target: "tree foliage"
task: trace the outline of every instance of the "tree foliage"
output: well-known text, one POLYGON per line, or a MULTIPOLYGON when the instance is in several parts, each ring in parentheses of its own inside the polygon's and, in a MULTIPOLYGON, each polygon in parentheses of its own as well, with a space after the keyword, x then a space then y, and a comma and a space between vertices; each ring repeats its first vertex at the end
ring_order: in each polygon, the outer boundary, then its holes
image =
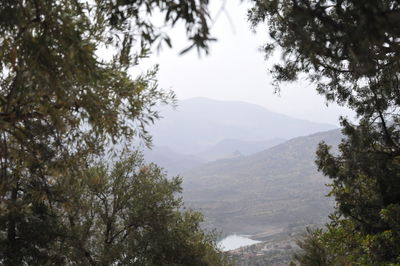
MULTIPOLYGON (((110 219, 111 226, 120 226, 125 216, 109 216, 99 200, 95 200, 97 189, 84 182, 97 171, 99 180, 99 191, 107 195, 106 199, 121 197, 121 179, 114 180, 115 176, 108 177, 105 170, 92 168, 110 145, 122 141, 128 143, 137 136, 149 144, 151 140, 145 127, 159 117, 153 106, 159 103, 167 103, 174 100, 171 93, 158 89, 155 77, 156 69, 135 77, 129 74, 156 44, 164 43, 171 46, 171 41, 164 30, 182 22, 192 46, 207 52, 208 44, 211 39, 209 34, 207 0, 182 1, 166 0, 117 1, 107 0, 86 1, 82 0, 16 0, 0 1, 0 262, 7 265, 35 265, 75 263, 87 265, 87 263, 107 265, 109 261, 118 261, 113 257, 108 260, 106 247, 97 241, 107 240, 96 234, 109 225, 105 220, 110 219), (160 27, 153 22, 154 14, 163 17, 163 23, 160 27), (93 227, 101 230, 95 234, 93 227), (119 193, 111 190, 114 185, 119 193), (94 255, 92 263, 88 257, 94 255)), ((162 181, 162 175, 152 167, 147 176, 149 184, 141 188, 150 189, 141 197, 132 195, 139 183, 126 177, 134 188, 126 187, 133 199, 126 199, 124 207, 132 211, 125 214, 134 219, 137 211, 142 215, 149 214, 144 210, 136 210, 140 204, 132 205, 134 200, 147 200, 161 211, 149 237, 155 237, 155 227, 166 224, 160 237, 172 237, 168 233, 176 233, 175 237, 183 237, 178 241, 185 241, 184 235, 188 227, 193 226, 193 234, 187 236, 194 243, 178 246, 190 255, 189 249, 198 245, 199 258, 202 248, 210 248, 209 244, 198 230, 199 215, 187 212, 181 215, 177 211, 179 205, 172 195, 178 188, 177 181, 162 181)), ((168 256, 167 248, 164 244, 159 250, 152 249, 154 256, 168 256)), ((141 229, 131 235, 129 245, 136 245, 134 236, 146 231, 141 229)), ((173 257, 165 259, 173 263, 181 263, 183 258, 173 257)), ((126 259, 125 247, 120 250, 119 260, 126 259)), ((138 223, 143 223, 149 216, 139 218, 138 223)), ((171 252, 177 252, 177 247, 169 245, 171 252)), ((150 264, 157 260, 149 257, 146 263, 150 264)), ((141 246, 144 252, 150 252, 145 247, 141 246)), ((116 171, 122 167, 117 164, 116 171)))
POLYGON ((400 85, 399 81, 400 65, 400 33, 397 26, 400 20, 400 6, 398 2, 389 0, 367 1, 340 0, 336 1, 316 0, 255 0, 253 8, 249 12, 249 18, 254 26, 266 21, 272 42, 265 46, 265 51, 268 56, 277 46, 283 50, 282 62, 275 65, 271 71, 274 75, 276 84, 283 81, 294 81, 300 75, 306 75, 317 87, 318 92, 325 96, 328 101, 334 101, 352 108, 358 114, 360 121, 358 125, 351 124, 346 119, 342 119, 343 132, 346 137, 339 146, 339 155, 332 155, 327 145, 322 142, 317 153, 317 164, 320 170, 332 180, 331 195, 335 197, 338 207, 325 232, 316 231, 303 244, 304 252, 303 257, 299 259, 300 264, 311 265, 304 261, 308 257, 321 261, 325 260, 327 265, 348 264, 376 265, 381 264, 400 263, 400 183, 399 178, 400 134, 399 125, 400 85), (345 263, 339 263, 344 258, 345 263))
POLYGON ((146 165, 139 153, 133 153, 115 164, 113 169, 101 164, 86 170, 82 179, 70 186, 64 184, 65 180, 61 180, 60 187, 68 189, 69 199, 63 216, 65 220, 67 237, 59 244, 60 251, 68 250, 68 253, 60 252, 64 260, 72 264, 85 265, 227 265, 222 254, 215 251, 217 249, 213 236, 204 233, 200 228, 202 217, 199 213, 183 210, 182 200, 175 195, 181 191, 181 178, 167 179, 166 174, 154 164, 146 165))

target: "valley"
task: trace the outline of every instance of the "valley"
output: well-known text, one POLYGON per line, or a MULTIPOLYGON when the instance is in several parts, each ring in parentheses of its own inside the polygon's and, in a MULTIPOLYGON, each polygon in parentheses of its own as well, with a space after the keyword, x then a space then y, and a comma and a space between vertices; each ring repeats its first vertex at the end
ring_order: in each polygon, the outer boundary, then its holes
POLYGON ((234 235, 250 235, 250 238, 261 242, 251 246, 229 251, 230 256, 239 262, 258 261, 269 262, 265 265, 286 265, 296 248, 296 239, 300 238, 308 226, 319 226, 326 222, 329 213, 333 211, 334 201, 327 197, 329 180, 317 171, 315 163, 317 145, 322 141, 332 146, 334 152, 342 138, 341 132, 333 126, 300 120, 269 112, 261 107, 233 102, 220 102, 201 98, 184 101, 180 106, 181 110, 171 114, 167 111, 159 129, 153 130, 154 149, 145 151, 146 159, 162 166, 171 176, 178 175, 183 176, 183 197, 186 207, 202 212, 205 218, 203 227, 209 230, 217 230, 221 238, 234 235), (196 110, 208 109, 200 113, 192 113, 191 109, 196 110), (195 130, 197 125, 203 130, 195 130))
POLYGON ((183 191, 184 198, 187 205, 204 213, 207 218, 207 227, 221 229, 224 234, 238 233, 253 234, 259 234, 271 227, 282 228, 293 225, 318 224, 324 222, 328 214, 332 209, 332 201, 325 196, 329 189, 324 185, 330 181, 318 173, 314 163, 315 157, 315 151, 319 142, 324 141, 331 145, 337 145, 342 137, 338 130, 334 130, 293 139, 253 155, 238 158, 215 161, 198 167, 184 173, 183 191))

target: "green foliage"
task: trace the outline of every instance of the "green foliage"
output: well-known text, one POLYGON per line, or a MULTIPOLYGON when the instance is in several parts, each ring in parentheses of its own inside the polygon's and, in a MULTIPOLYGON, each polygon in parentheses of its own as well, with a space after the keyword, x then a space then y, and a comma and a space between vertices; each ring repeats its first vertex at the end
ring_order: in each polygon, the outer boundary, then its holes
POLYGON ((398 236, 394 236, 391 231, 387 231, 371 235, 366 235, 358 232, 357 228, 349 219, 341 219, 339 215, 331 215, 331 222, 327 225, 325 229, 308 230, 307 235, 298 243, 301 249, 294 257, 294 261, 295 265, 393 265, 400 265, 400 258, 394 254, 398 253, 398 236), (384 259, 385 256, 395 256, 391 259, 384 259))
POLYGON ((343 214, 352 218, 361 231, 367 233, 381 232, 391 227, 382 215, 381 211, 393 204, 397 206, 400 202, 400 183, 399 181, 400 167, 398 155, 394 154, 383 145, 384 141, 374 126, 362 123, 356 128, 344 123, 344 129, 348 139, 342 142, 339 148, 341 152, 339 156, 335 157, 330 154, 327 146, 321 143, 317 155, 318 155, 317 164, 324 174, 330 177, 333 181, 331 194, 334 195, 338 203, 338 210, 343 214))
POLYGON ((71 197, 64 208, 63 219, 67 234, 65 241, 60 243, 60 250, 68 250, 67 254, 61 253, 69 263, 81 265, 228 265, 221 253, 216 252, 216 243, 213 236, 206 234, 200 229, 201 214, 190 211, 182 210, 183 206, 177 195, 181 190, 179 177, 168 180, 160 168, 151 164, 146 166, 140 154, 135 153, 117 162, 111 170, 102 164, 88 169, 81 180, 72 178, 73 185, 58 184, 63 188, 69 188, 67 194, 71 197))
POLYGON ((254 0, 254 6, 249 12, 249 19, 254 26, 266 21, 272 42, 264 46, 267 56, 277 47, 281 47, 283 51, 283 58, 282 63, 275 65, 272 70, 277 82, 295 80, 299 73, 305 73, 317 86, 318 91, 327 98, 349 106, 357 111, 360 115, 369 116, 376 114, 377 110, 370 105, 379 105, 381 111, 388 110, 399 103, 399 96, 396 92, 397 84, 399 49, 400 44, 396 41, 400 33, 396 30, 399 20, 400 7, 398 2, 390 0, 370 1, 343 0, 339 1, 311 0, 304 1, 292 0, 254 0))
POLYGON ((319 169, 333 180, 331 194, 336 198, 338 215, 330 217, 332 222, 328 227, 328 231, 323 234, 328 243, 332 242, 341 250, 329 249, 332 254, 341 254, 346 250, 349 261, 363 264, 382 264, 399 263, 400 248, 400 188, 399 175, 400 171, 399 156, 388 149, 383 143, 385 143, 384 136, 380 135, 375 125, 369 125, 363 122, 356 128, 344 122, 344 132, 349 137, 340 144, 340 156, 334 156, 329 153, 329 148, 322 143, 317 153, 318 157, 317 162, 319 169))
POLYGON ((264 46, 267 54, 272 52, 277 45, 283 49, 283 63, 274 66, 273 71, 277 82, 295 80, 302 72, 317 86, 317 90, 329 100, 345 105, 356 111, 360 119, 359 125, 353 125, 342 118, 343 133, 346 137, 339 148, 339 156, 332 155, 327 144, 321 144, 317 153, 317 164, 320 170, 333 181, 331 195, 335 197, 337 204, 337 214, 331 217, 331 222, 326 231, 316 231, 302 244, 305 253, 297 259, 304 265, 313 265, 310 261, 315 260, 316 265, 358 265, 392 265, 399 263, 400 253, 400 212, 400 166, 399 89, 400 55, 399 32, 396 28, 400 18, 400 4, 393 0, 369 1, 344 0, 338 1, 256 0, 249 14, 249 18, 254 26, 266 20, 273 43, 264 46))
MULTIPOLYGON (((82 212, 79 204, 89 200, 95 196, 86 193, 84 187, 78 186, 78 180, 85 180, 87 168, 93 165, 93 161, 104 155, 106 148, 117 142, 129 143, 137 136, 149 145, 151 140, 145 127, 159 117, 154 105, 174 101, 173 94, 158 89, 155 78, 156 68, 136 77, 129 75, 129 71, 135 68, 143 57, 147 56, 151 48, 163 42, 171 46, 171 41, 165 33, 166 29, 180 22, 184 23, 187 35, 193 47, 206 51, 209 40, 207 0, 184 1, 154 0, 141 1, 81 0, 42 1, 34 0, 6 0, 0 2, 0 258, 2 265, 42 265, 47 263, 62 264, 76 256, 73 243, 84 237, 79 231, 92 227, 88 222, 72 236, 65 225, 70 207, 82 212), (153 24, 152 14, 164 15, 164 27, 159 27, 153 24), (80 190, 90 198, 82 199, 75 193, 80 190)), ((194 214, 181 219, 181 223, 196 221, 194 214)))

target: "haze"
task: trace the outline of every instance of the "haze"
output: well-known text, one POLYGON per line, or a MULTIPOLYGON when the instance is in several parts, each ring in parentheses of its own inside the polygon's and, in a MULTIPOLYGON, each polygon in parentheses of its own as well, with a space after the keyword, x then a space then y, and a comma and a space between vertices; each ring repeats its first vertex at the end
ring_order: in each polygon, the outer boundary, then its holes
POLYGON ((179 99, 186 99, 194 97, 205 97, 218 100, 235 101, 243 101, 260 105, 272 111, 307 120, 339 125, 339 115, 348 116, 351 120, 354 116, 352 112, 346 108, 331 103, 327 106, 324 97, 317 94, 313 85, 304 80, 289 84, 282 84, 280 95, 274 93, 274 89, 271 84, 272 78, 268 70, 273 60, 279 60, 278 54, 266 63, 263 53, 259 49, 267 39, 267 28, 259 28, 256 34, 252 32, 246 18, 247 6, 239 1, 225 1, 225 8, 223 12, 219 12, 224 1, 214 0, 211 4, 212 17, 217 19, 212 29, 212 34, 219 40, 212 44, 209 56, 199 56, 196 51, 192 51, 182 56, 178 55, 180 50, 186 47, 185 37, 182 33, 182 29, 176 29, 170 33, 174 41, 172 49, 164 48, 161 53, 153 55, 151 59, 140 66, 143 71, 152 65, 159 64, 160 70, 158 75, 160 87, 167 89, 173 89, 179 99))

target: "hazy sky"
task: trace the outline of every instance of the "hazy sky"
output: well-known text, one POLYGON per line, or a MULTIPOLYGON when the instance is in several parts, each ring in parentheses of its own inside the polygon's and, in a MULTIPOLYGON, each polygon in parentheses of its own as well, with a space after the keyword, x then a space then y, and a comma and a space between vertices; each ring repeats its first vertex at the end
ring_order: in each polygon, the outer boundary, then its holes
MULTIPOLYGON (((158 54, 153 55, 151 59, 141 66, 142 70, 154 63, 158 63, 160 67, 159 76, 159 83, 161 87, 174 90, 179 100, 193 97, 207 97, 213 99, 243 101, 257 104, 273 111, 308 120, 337 124, 339 115, 343 115, 353 118, 352 114, 348 109, 332 104, 327 107, 324 98, 316 93, 314 86, 306 81, 301 81, 284 85, 279 96, 273 93, 272 79, 268 71, 271 62, 265 61, 263 53, 258 50, 266 40, 267 27, 259 28, 256 34, 251 31, 246 17, 247 7, 238 0, 228 0, 225 5, 226 12, 222 12, 216 21, 212 29, 212 34, 219 40, 211 45, 210 55, 199 57, 196 50, 179 57, 178 53, 181 49, 186 47, 185 36, 182 30, 174 30, 171 34, 173 41, 174 49, 165 48, 158 54)), ((222 3, 222 0, 213 0, 211 8, 214 18, 222 3)))

